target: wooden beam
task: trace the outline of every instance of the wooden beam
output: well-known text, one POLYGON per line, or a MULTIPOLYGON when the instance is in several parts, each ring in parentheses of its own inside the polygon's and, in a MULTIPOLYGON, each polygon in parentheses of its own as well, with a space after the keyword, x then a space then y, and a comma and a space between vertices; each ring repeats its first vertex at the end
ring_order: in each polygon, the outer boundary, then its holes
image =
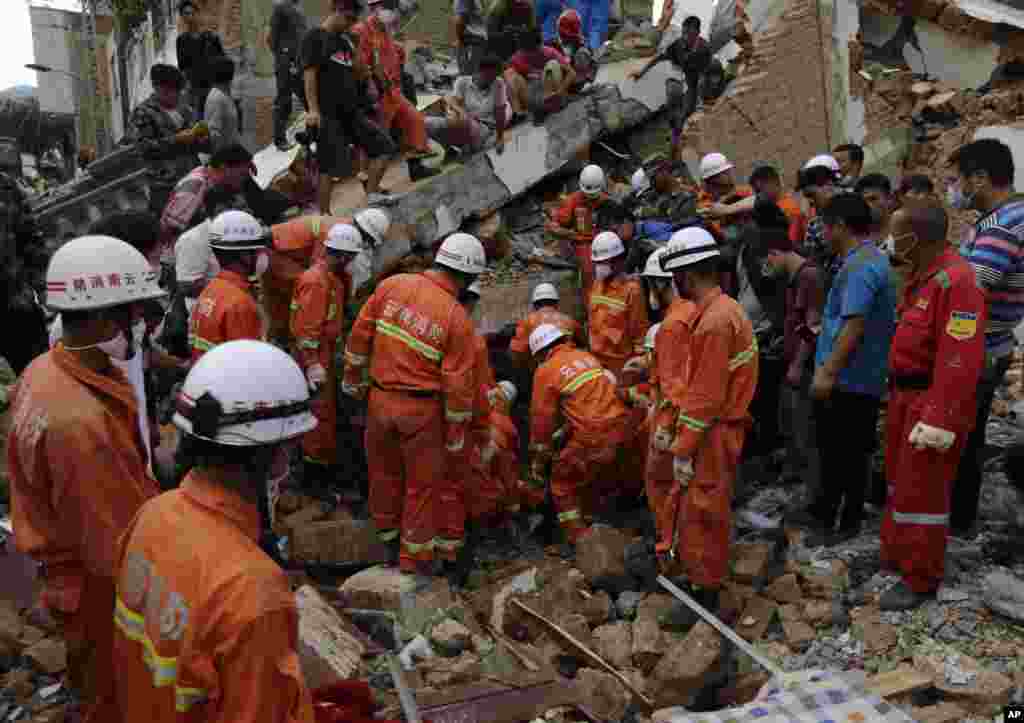
POLYGON ((865 685, 867 690, 883 698, 887 698, 913 692, 931 687, 933 683, 932 677, 916 670, 908 665, 904 664, 891 671, 876 674, 868 678, 865 685))

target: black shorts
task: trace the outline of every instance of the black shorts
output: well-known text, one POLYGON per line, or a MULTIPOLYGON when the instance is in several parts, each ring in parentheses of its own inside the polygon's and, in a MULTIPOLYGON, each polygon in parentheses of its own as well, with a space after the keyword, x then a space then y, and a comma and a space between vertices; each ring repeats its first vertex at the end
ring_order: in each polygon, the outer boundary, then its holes
POLYGON ((353 174, 354 147, 362 148, 371 159, 392 155, 398 152, 398 147, 386 132, 377 124, 373 122, 362 112, 356 111, 344 119, 322 116, 317 148, 317 158, 321 174, 342 178, 353 174))

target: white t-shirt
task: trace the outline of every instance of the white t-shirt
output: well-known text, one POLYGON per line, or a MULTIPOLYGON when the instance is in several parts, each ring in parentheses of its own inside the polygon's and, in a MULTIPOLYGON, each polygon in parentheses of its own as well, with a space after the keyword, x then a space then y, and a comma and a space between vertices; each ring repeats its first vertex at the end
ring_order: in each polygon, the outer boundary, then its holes
POLYGON ((209 244, 209 231, 210 221, 206 220, 180 235, 174 246, 174 253, 176 278, 178 282, 192 282, 205 278, 210 281, 219 273, 220 268, 209 244))
MULTIPOLYGON (((138 406, 138 420, 141 436, 145 446, 147 466, 151 465, 152 457, 149 423, 147 412, 147 399, 144 380, 144 353, 137 349, 132 358, 124 361, 112 358, 110 362, 124 373, 132 387, 138 406)), ((51 349, 63 336, 61 315, 57 314, 50 328, 49 341, 51 349)))

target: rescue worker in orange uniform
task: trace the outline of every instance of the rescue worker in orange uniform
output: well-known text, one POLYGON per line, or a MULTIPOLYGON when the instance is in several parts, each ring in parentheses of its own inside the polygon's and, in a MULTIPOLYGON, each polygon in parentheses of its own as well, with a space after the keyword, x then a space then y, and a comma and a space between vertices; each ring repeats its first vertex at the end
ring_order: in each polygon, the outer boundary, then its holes
POLYGON ((351 292, 351 278, 345 270, 364 247, 359 230, 350 225, 337 222, 329 231, 324 246, 326 254, 299 277, 291 307, 291 334, 294 340, 294 357, 305 372, 312 397, 311 407, 318 423, 316 428, 303 436, 304 482, 307 489, 329 494, 338 473, 338 390, 342 368, 339 362, 344 349, 343 330, 345 307, 351 292))
POLYGON ((260 341, 242 340, 225 343, 208 353, 190 370, 178 399, 174 423, 182 432, 192 470, 180 487, 145 503, 128 528, 119 547, 116 605, 108 613, 115 625, 112 667, 117 671, 116 704, 123 720, 162 723, 200 721, 314 723, 313 702, 304 682, 297 650, 299 633, 296 601, 285 572, 259 549, 260 500, 287 471, 290 442, 317 426, 309 407, 307 382, 298 366, 284 351, 260 341))
POLYGON ((263 301, 269 324, 268 338, 290 347, 290 305, 294 292, 295 283, 301 274, 324 255, 324 243, 331 228, 338 223, 350 224, 359 231, 365 248, 369 249, 377 246, 385 239, 390 227, 390 217, 385 211, 374 208, 358 211, 353 218, 316 215, 302 216, 271 227, 272 240, 269 269, 262 279, 263 301))
POLYGON ((422 159, 431 155, 424 116, 402 93, 402 71, 405 61, 405 50, 391 36, 385 22, 386 14, 394 12, 385 8, 383 3, 376 3, 370 10, 370 16, 354 26, 351 33, 358 39, 358 51, 363 66, 369 70, 378 94, 378 118, 381 126, 386 132, 396 127, 401 133, 403 146, 406 150, 409 176, 413 182, 436 175, 437 171, 424 167, 422 159))
POLYGON ((41 602, 57 623, 66 644, 69 681, 83 705, 84 720, 105 722, 121 720, 110 704, 114 677, 111 665, 112 625, 118 540, 144 502, 160 492, 147 470, 147 456, 139 425, 136 396, 127 378, 111 361, 129 359, 135 304, 164 296, 156 273, 142 254, 123 241, 107 236, 86 236, 67 242, 53 254, 46 274, 48 307, 61 313, 63 337, 52 350, 37 357, 24 371, 13 396, 8 453, 14 545, 41 564, 41 602))
MULTIPOLYGON (((509 413, 517 397, 517 389, 510 381, 501 381, 488 394, 489 410, 479 438, 471 453, 468 487, 473 492, 469 497, 468 518, 479 526, 489 527, 521 512, 523 502, 518 460, 519 440, 518 431, 509 413)), ((526 500, 531 507, 543 502, 543 497, 538 501, 531 497, 526 500)))
POLYGON ((643 354, 643 342, 650 325, 643 287, 638 278, 625 273, 627 259, 626 250, 620 238, 614 232, 604 231, 595 238, 592 248, 592 259, 594 263, 595 281, 588 300, 588 314, 590 329, 590 350, 606 370, 618 376, 627 360, 643 354))
POLYGON ((661 259, 662 270, 672 272, 678 293, 693 304, 676 304, 658 334, 659 379, 664 400, 652 440, 652 456, 670 456, 675 480, 672 541, 669 550, 659 550, 667 574, 682 572, 697 600, 712 611, 717 610, 719 589, 728 572, 732 489, 745 435, 752 421, 748 411, 758 377, 758 350, 751 323, 737 302, 723 293, 718 284, 718 245, 705 229, 691 227, 675 232, 661 259))
POLYGON ((553 235, 571 240, 579 269, 583 298, 587 300, 594 279, 591 255, 591 245, 597 232, 595 221, 595 211, 600 205, 608 200, 606 179, 603 171, 599 166, 591 164, 585 167, 581 172, 579 180, 579 190, 569 195, 546 224, 546 230, 553 235))
POLYGON ((895 244, 894 261, 898 261, 907 278, 899 308, 899 320, 889 353, 890 397, 886 421, 886 469, 889 486, 887 506, 881 530, 881 558, 883 565, 899 572, 903 580, 880 597, 882 610, 908 610, 931 598, 942 582, 950 511, 950 491, 964 446, 975 419, 976 389, 985 363, 984 340, 986 301, 971 265, 947 242, 948 217, 940 202, 929 200, 897 212, 893 217, 891 228, 895 244))
POLYGON ((559 310, 560 294, 553 284, 545 282, 537 285, 532 292, 531 299, 533 311, 517 323, 515 334, 509 345, 509 351, 512 358, 519 366, 526 366, 530 360, 529 347, 529 338, 533 331, 542 324, 552 324, 564 330, 580 348, 587 346, 581 325, 575 320, 559 310))
POLYGON ((265 251, 269 243, 265 227, 251 215, 242 211, 231 210, 220 214, 211 224, 209 233, 210 245, 222 271, 204 288, 197 301, 190 318, 190 339, 193 363, 218 344, 238 339, 260 339, 263 335, 263 324, 250 278, 261 276, 269 267, 269 258, 265 251))
POLYGON ((463 541, 438 538, 440 493, 445 488, 448 463, 465 453, 476 391, 474 331, 472 322, 457 298, 487 268, 483 245, 469 234, 455 233, 441 243, 432 269, 421 274, 399 274, 382 281, 363 307, 351 331, 346 348, 343 393, 364 399, 369 391, 366 443, 370 482, 369 508, 382 541, 396 545, 400 570, 413 573, 431 573, 435 546, 449 573, 457 572, 457 557, 463 541))
POLYGON ((735 167, 727 157, 720 153, 710 153, 701 158, 700 167, 702 189, 698 197, 698 212, 709 220, 708 228, 720 243, 728 242, 737 243, 740 238, 740 229, 750 221, 753 208, 747 200, 755 194, 750 186, 736 184, 733 173, 735 167))
POLYGON ((588 488, 616 463, 619 449, 629 436, 629 411, 617 395, 615 382, 592 354, 576 348, 563 330, 553 325, 544 324, 537 328, 530 337, 531 351, 538 364, 533 383, 530 418, 531 478, 537 487, 548 477, 547 468, 551 464, 550 484, 554 504, 566 542, 573 546, 590 528, 584 514, 591 513, 594 501, 588 488), (565 431, 556 435, 564 424, 565 431))

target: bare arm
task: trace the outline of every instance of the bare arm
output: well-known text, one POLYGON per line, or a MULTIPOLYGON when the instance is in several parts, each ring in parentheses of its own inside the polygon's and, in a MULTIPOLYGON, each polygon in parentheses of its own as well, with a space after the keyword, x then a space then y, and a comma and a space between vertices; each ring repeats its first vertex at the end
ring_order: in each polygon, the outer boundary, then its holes
POLYGON ((309 111, 309 114, 316 116, 318 126, 319 122, 320 110, 319 100, 317 67, 309 67, 304 70, 303 79, 309 111))

